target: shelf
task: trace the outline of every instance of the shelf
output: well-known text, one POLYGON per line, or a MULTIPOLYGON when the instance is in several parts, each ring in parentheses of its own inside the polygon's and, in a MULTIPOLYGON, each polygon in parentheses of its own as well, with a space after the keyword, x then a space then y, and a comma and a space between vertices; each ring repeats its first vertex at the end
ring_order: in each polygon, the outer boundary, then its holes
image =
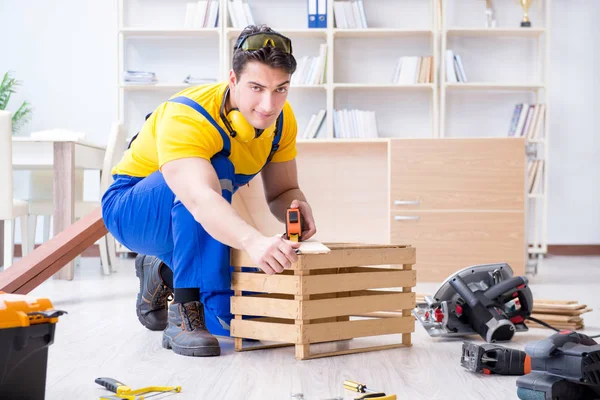
MULTIPOLYGON (((327 29, 318 28, 308 29, 310 28, 298 29, 283 29, 271 28, 285 36, 304 37, 309 37, 326 38, 327 33, 327 29)), ((240 35, 242 29, 236 28, 227 28, 226 33, 227 37, 231 39, 236 38, 240 35)))
POLYGON ((446 34, 449 37, 487 37, 491 36, 500 37, 536 37, 545 33, 545 28, 464 28, 456 27, 447 29, 446 34))
POLYGON ((191 37, 214 36, 219 36, 220 28, 185 29, 154 29, 132 28, 123 28, 118 31, 126 37, 191 37))
POLYGON ((372 84, 350 83, 337 83, 333 85, 334 89, 361 89, 365 90, 376 89, 382 89, 405 90, 433 90, 435 84, 372 84))
POLYGON ((328 87, 327 86, 323 84, 317 85, 312 85, 303 84, 299 85, 290 85, 290 89, 313 89, 324 90, 328 87))
POLYGON ((156 83, 158 84, 120 84, 119 87, 127 91, 158 91, 177 90, 181 90, 195 85, 180 84, 156 83))
POLYGON ((425 36, 432 35, 433 31, 430 29, 399 29, 391 28, 392 29, 383 28, 350 29, 349 29, 336 29, 338 28, 332 30, 335 37, 378 37, 401 36, 425 36))
POLYGON ((486 91, 484 90, 505 91, 528 91, 542 89, 546 86, 542 84, 521 84, 499 83, 468 83, 446 83, 445 85, 447 90, 479 90, 486 91))
POLYGON ((363 138, 347 139, 329 138, 327 139, 297 139, 297 143, 323 144, 348 144, 359 143, 363 144, 368 143, 385 143, 389 141, 389 138, 363 138))
POLYGON ((527 195, 528 198, 533 199, 540 199, 544 198, 544 194, 543 193, 539 193, 531 194, 531 193, 527 195))

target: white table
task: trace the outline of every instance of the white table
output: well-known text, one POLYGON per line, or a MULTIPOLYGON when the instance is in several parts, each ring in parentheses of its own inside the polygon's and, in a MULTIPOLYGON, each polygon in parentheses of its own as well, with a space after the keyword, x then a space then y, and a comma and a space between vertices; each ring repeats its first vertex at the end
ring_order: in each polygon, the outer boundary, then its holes
MULTIPOLYGON (((74 223, 74 211, 75 169, 102 170, 106 147, 80 140, 70 140, 58 137, 54 138, 36 139, 28 137, 12 137, 13 169, 18 170, 53 169, 54 173, 53 193, 54 213, 54 221, 53 226, 55 235, 74 223)), ((73 280, 74 275, 74 264, 70 261, 55 277, 59 279, 73 280)))

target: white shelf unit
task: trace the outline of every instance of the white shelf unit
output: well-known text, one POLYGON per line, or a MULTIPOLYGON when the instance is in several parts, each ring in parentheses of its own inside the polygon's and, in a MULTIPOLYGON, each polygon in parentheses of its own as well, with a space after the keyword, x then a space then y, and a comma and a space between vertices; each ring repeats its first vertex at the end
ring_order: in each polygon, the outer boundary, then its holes
MULTIPOLYGON (((305 56, 318 56, 320 44, 327 44, 327 61, 324 85, 291 86, 289 100, 294 110, 298 123, 298 133, 302 134, 311 116, 322 109, 326 110, 326 117, 317 139, 321 143, 334 138, 333 109, 354 108, 376 112, 379 137, 435 137, 437 130, 438 85, 436 73, 432 84, 405 85, 391 83, 395 66, 401 56, 433 56, 434 72, 437 68, 437 56, 438 42, 436 26, 435 0, 418 2, 416 6, 414 0, 373 0, 363 1, 368 29, 341 29, 336 27, 332 0, 327 1, 327 28, 307 28, 307 0, 287 0, 272 10, 272 0, 250 0, 250 4, 256 24, 266 24, 292 39, 295 59, 305 56)), ((232 27, 228 14, 229 10, 225 9, 225 21, 224 78, 230 69, 233 45, 241 30, 232 27)))
MULTIPOLYGON (((327 0, 327 28, 307 28, 307 0, 248 0, 255 23, 268 25, 292 39, 296 58, 318 55, 320 43, 328 44, 325 83, 320 85, 295 85, 291 87, 289 99, 298 121, 298 133, 302 134, 311 116, 322 109, 326 110, 325 121, 315 145, 334 143, 369 143, 390 138, 415 138, 505 136, 515 102, 544 102, 548 88, 548 42, 550 25, 549 0, 538 0, 530 12, 533 28, 519 28, 522 12, 518 2, 494 2, 499 23, 497 28, 484 28, 485 3, 466 0, 362 0, 369 29, 344 29, 336 27, 333 0, 327 0), (334 137, 333 110, 355 108, 375 111, 380 139, 342 139, 334 137), (397 60, 403 56, 433 56, 433 83, 405 85, 391 83, 397 60), (445 49, 456 44, 473 53, 466 53, 462 60, 470 80, 466 83, 446 83, 444 65, 445 49), (518 60, 537 55, 536 68, 511 69, 508 74, 498 68, 520 64, 503 56, 524 43, 529 43, 525 50, 511 55, 518 60), (467 106, 474 103, 491 114, 491 118, 477 121, 467 106), (501 47, 490 47, 490 43, 502 43, 501 47), (484 59, 477 54, 493 55, 484 59)), ((182 81, 188 73, 219 80, 227 79, 231 64, 232 46, 242 29, 232 27, 227 0, 219 0, 218 26, 214 28, 184 29, 186 2, 182 0, 118 0, 118 116, 124 121, 129 137, 138 131, 146 114, 167 98, 188 86, 182 81), (156 70, 159 81, 153 85, 128 84, 122 81, 126 69, 156 70)), ((544 173, 543 193, 526 196, 533 214, 530 254, 546 253, 547 173, 544 173)), ((530 141, 548 167, 548 109, 543 138, 530 141)))
MULTIPOLYGON (((551 0, 534 1, 529 13, 532 27, 519 27, 524 12, 517 1, 494 2, 497 26, 492 28, 485 28, 485 1, 478 5, 469 0, 447 0, 441 2, 440 51, 440 137, 497 137, 507 136, 514 108, 517 103, 546 104, 548 97, 549 44, 551 0), (446 77, 446 49, 451 49, 461 57, 467 79, 465 83, 448 83, 446 77)), ((531 257, 541 256, 547 253, 548 164, 549 113, 546 105, 542 129, 540 133, 542 137, 528 141, 529 157, 544 160, 543 181, 540 193, 529 193, 526 189, 528 251, 531 257)))

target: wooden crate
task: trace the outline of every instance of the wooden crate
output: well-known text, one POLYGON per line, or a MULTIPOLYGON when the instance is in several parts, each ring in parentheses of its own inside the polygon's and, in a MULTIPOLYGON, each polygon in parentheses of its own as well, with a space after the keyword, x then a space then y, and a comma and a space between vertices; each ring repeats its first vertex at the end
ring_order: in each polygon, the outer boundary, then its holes
POLYGON ((415 294, 412 290, 416 283, 416 271, 411 269, 416 260, 416 249, 410 246, 398 245, 326 244, 332 251, 326 254, 299 254, 298 262, 293 265, 291 269, 275 275, 267 275, 262 272, 242 272, 242 267, 252 267, 253 263, 244 251, 232 250, 231 262, 234 267, 232 282, 231 312, 235 316, 231 323, 231 336, 235 338, 235 351, 295 345, 296 359, 305 359, 410 346, 415 322, 411 312, 416 303, 415 294), (310 344, 389 334, 402 334, 398 343, 322 353, 311 354, 310 344), (368 313, 401 310, 399 317, 387 318, 365 318, 357 319, 352 317, 368 313), (279 342, 280 344, 242 348, 242 338, 279 342), (399 290, 377 290, 376 289, 402 288, 399 290))

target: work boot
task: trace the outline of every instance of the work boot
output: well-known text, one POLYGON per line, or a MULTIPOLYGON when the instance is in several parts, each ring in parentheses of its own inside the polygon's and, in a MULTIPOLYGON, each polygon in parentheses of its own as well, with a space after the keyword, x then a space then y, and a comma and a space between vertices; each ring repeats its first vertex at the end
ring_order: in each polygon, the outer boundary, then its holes
POLYGON ((174 303, 168 306, 168 326, 163 335, 162 344, 164 348, 171 349, 177 354, 189 356, 216 356, 220 355, 220 348, 218 340, 206 330, 204 311, 203 305, 198 301, 192 301, 184 304, 178 303, 174 303))
POLYGON ((137 255, 135 262, 136 274, 140 281, 140 291, 137 297, 136 311, 139 321, 147 328, 154 331, 164 330, 168 325, 167 311, 168 297, 173 295, 172 289, 167 286, 160 275, 160 271, 162 263, 159 259, 153 256, 137 255))

